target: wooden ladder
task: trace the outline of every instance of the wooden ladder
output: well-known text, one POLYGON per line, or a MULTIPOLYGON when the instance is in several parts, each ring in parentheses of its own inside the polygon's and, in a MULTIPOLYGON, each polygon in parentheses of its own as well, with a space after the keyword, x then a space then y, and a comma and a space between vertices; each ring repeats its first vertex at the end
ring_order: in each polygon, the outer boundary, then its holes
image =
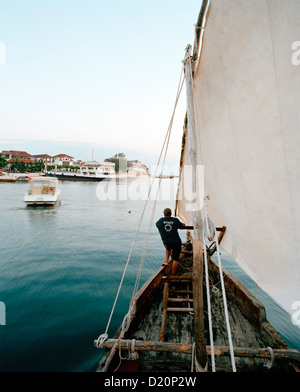
POLYGON ((159 341, 165 342, 165 333, 167 317, 167 312, 193 312, 193 308, 188 305, 193 304, 193 299, 189 297, 193 295, 192 284, 192 276, 164 276, 163 279, 165 279, 163 297, 163 312, 161 329, 159 337, 159 341), (182 304, 187 303, 187 307, 179 307, 181 306, 174 307, 169 305, 174 304, 182 304), (176 298, 173 297, 172 294, 186 295, 186 297, 176 298), (183 290, 182 286, 185 283, 187 287, 183 290))

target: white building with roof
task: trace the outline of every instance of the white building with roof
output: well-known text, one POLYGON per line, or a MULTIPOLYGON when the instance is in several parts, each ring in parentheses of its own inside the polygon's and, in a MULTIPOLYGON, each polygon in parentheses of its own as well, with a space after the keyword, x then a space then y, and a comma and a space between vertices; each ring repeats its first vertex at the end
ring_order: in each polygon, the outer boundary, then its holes
POLYGON ((129 177, 148 176, 149 176, 149 171, 148 167, 137 160, 132 160, 134 161, 127 161, 127 176, 129 177))

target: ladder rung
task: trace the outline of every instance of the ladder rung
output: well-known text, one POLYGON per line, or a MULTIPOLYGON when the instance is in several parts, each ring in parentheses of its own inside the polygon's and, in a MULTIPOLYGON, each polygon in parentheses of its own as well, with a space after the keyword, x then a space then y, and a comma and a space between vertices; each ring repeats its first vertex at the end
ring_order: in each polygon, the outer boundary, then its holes
POLYGON ((193 299, 177 298, 170 298, 169 296, 168 301, 169 302, 189 302, 189 303, 193 302, 193 299))
POLYGON ((182 312, 193 312, 193 308, 167 308, 167 311, 182 312))
POLYGON ((192 276, 179 276, 173 275, 175 276, 168 276, 168 280, 171 281, 176 281, 187 280, 191 281, 192 280, 192 276))
POLYGON ((183 294, 193 294, 193 291, 191 290, 172 290, 172 289, 168 292, 172 293, 183 294))

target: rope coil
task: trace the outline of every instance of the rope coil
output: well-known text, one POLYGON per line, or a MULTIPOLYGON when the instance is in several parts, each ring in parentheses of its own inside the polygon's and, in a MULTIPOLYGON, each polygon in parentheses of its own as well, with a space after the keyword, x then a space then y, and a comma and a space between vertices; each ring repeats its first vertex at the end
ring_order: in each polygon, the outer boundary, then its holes
POLYGON ((138 354, 135 350, 135 345, 136 339, 132 339, 131 344, 131 357, 133 360, 137 360, 139 358, 138 354))
POLYGON ((105 332, 104 334, 101 334, 96 341, 96 347, 99 348, 103 348, 103 343, 107 340, 108 336, 105 332))
POLYGON ((271 369, 274 365, 275 357, 273 349, 271 347, 267 347, 267 349, 269 352, 270 356, 270 360, 268 360, 264 366, 268 369, 271 369))
POLYGON ((195 368, 196 372, 207 372, 208 370, 208 360, 206 363, 204 367, 204 368, 201 366, 197 360, 195 346, 195 341, 192 346, 192 357, 191 368, 191 372, 193 372, 195 368))

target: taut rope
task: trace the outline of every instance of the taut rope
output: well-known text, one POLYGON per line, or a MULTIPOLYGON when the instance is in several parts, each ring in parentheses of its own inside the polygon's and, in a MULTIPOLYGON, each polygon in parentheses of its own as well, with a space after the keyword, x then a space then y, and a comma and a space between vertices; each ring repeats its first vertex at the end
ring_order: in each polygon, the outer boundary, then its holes
POLYGON ((135 310, 135 303, 134 298, 138 290, 143 266, 145 258, 154 216, 156 206, 162 178, 162 175, 164 167, 169 144, 175 113, 184 82, 184 76, 183 67, 182 67, 178 89, 174 106, 170 122, 159 157, 158 161, 148 193, 147 197, 139 222, 134 238, 129 254, 117 292, 107 325, 104 333, 99 336, 97 340, 97 347, 99 348, 103 347, 103 343, 108 337, 108 331, 110 324, 116 305, 126 273, 133 251, 136 241, 151 193, 153 185, 163 153, 164 152, 163 164, 162 165, 161 174, 159 177, 159 184, 156 197, 149 224, 148 230, 137 276, 132 296, 128 313, 125 316, 122 325, 122 329, 119 338, 111 350, 110 354, 106 361, 103 371, 106 371, 115 353, 120 340, 123 339, 126 332, 127 331, 134 316, 135 310))

